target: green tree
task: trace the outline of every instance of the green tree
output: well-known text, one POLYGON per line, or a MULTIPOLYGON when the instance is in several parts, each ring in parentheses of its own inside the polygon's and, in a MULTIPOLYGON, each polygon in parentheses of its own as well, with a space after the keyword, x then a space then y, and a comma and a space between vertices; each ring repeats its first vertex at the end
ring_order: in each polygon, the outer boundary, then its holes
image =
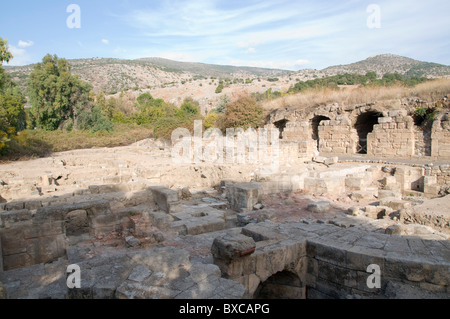
POLYGON ((92 107, 89 94, 91 89, 89 84, 80 80, 77 75, 72 75, 70 65, 66 59, 60 59, 55 55, 52 56, 48 54, 43 59, 41 63, 36 64, 28 82, 28 93, 32 107, 31 112, 34 121, 37 127, 47 130, 56 130, 66 121, 70 120, 75 123, 79 115, 92 107))
POLYGON ((181 106, 177 112, 177 116, 182 118, 185 117, 189 117, 200 114, 200 107, 199 102, 198 102, 194 100, 190 97, 187 97, 183 102, 181 106))
POLYGON ((1 62, 9 62, 14 56, 8 51, 7 42, 0 37, 0 153, 3 154, 7 149, 11 140, 16 137, 16 133, 25 129, 26 127, 26 115, 24 105, 26 101, 18 86, 13 82, 10 75, 4 72, 1 62))
POLYGON ((104 131, 111 132, 114 128, 112 123, 107 117, 103 115, 102 110, 100 106, 96 105, 91 110, 87 111, 87 110, 80 114, 78 118, 77 124, 77 128, 83 130, 89 130, 94 133, 100 131, 104 131))
POLYGON ((4 39, 0 37, 0 64, 2 64, 4 62, 9 62, 13 57, 8 48, 7 41, 7 39, 4 39))

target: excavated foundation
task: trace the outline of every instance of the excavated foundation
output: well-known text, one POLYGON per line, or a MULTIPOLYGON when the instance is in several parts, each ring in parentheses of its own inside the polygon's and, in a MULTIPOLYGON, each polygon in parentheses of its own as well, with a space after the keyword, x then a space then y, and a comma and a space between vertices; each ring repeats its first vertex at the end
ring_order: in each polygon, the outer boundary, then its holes
POLYGON ((24 170, 18 170, 18 163, 3 165, 0 170, 4 203, 0 204, 0 294, 9 298, 184 298, 193 299, 222 298, 229 299, 252 298, 301 299, 330 298, 448 298, 450 277, 449 212, 450 196, 441 196, 442 180, 448 179, 449 169, 447 164, 432 166, 420 164, 324 157, 317 157, 305 162, 301 153, 297 162, 284 162, 276 174, 262 174, 258 165, 170 165, 170 149, 135 146, 103 150, 100 157, 98 150, 62 153, 50 158, 30 161, 24 170), (68 265, 80 267, 81 288, 68 288, 68 265), (374 265, 379 273, 370 271, 374 265))

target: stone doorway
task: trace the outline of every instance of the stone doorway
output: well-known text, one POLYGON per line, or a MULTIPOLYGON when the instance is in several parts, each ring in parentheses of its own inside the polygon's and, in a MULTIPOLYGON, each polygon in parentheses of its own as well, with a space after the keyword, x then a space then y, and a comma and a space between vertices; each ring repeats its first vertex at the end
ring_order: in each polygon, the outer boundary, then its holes
POLYGON ((378 124, 378 118, 382 117, 381 113, 375 111, 371 111, 360 114, 357 119, 355 126, 356 131, 357 130, 358 137, 357 154, 367 154, 368 148, 367 142, 367 138, 368 134, 372 132, 374 128, 374 125, 378 124))
POLYGON ((330 120, 330 118, 325 116, 316 116, 311 120, 312 134, 312 138, 317 144, 317 150, 320 150, 320 144, 319 127, 321 122, 326 120, 330 120))

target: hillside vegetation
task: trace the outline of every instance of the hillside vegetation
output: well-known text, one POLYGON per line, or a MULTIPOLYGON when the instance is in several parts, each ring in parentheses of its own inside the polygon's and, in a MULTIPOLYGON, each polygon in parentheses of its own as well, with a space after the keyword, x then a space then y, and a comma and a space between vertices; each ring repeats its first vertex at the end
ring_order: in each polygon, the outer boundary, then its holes
MULTIPOLYGON (((411 76, 416 70, 433 70, 437 65, 411 62, 413 59, 391 56, 374 57, 359 63, 360 72, 334 74, 326 76, 326 72, 305 70, 304 75, 280 70, 209 65, 198 63, 186 63, 154 58, 136 60, 96 59, 68 60, 47 54, 37 65, 5 70, 0 65, 0 160, 13 160, 44 156, 56 152, 83 148, 123 146, 147 138, 169 139, 176 128, 187 128, 192 131, 194 120, 203 120, 204 129, 218 128, 224 131, 228 128, 247 127, 257 128, 262 126, 268 113, 279 108, 304 109, 335 103, 346 105, 409 97, 431 101, 439 101, 450 93, 450 79, 431 80, 423 76, 411 76), (402 74, 397 72, 378 75, 377 71, 383 69, 387 58, 397 60, 396 67, 407 64, 411 67, 402 74), (152 84, 160 85, 160 89, 150 90, 152 84), (371 70, 366 70, 372 63, 379 66, 371 70), (113 91, 103 91, 103 86, 113 91)), ((0 58, 4 60, 13 59, 4 41, 0 58)))

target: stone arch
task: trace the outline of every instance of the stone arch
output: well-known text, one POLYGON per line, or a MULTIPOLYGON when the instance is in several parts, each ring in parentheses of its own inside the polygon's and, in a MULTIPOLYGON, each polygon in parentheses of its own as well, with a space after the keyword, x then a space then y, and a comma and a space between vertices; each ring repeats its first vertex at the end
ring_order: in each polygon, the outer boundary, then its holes
POLYGON ((284 270, 271 276, 265 281, 260 283, 253 296, 254 299, 304 299, 304 290, 302 287, 302 281, 297 275, 292 272, 287 270, 284 270))
POLYGON ((372 132, 374 128, 374 125, 378 124, 378 118, 383 117, 382 113, 375 110, 371 110, 365 112, 358 115, 356 119, 355 128, 357 132, 358 138, 357 153, 362 154, 367 154, 367 138, 368 134, 372 132))
POLYGON ((331 120, 328 116, 320 115, 316 115, 310 120, 311 124, 312 135, 312 139, 317 142, 317 149, 319 149, 319 143, 320 139, 319 132, 319 126, 322 121, 327 120, 331 120))

